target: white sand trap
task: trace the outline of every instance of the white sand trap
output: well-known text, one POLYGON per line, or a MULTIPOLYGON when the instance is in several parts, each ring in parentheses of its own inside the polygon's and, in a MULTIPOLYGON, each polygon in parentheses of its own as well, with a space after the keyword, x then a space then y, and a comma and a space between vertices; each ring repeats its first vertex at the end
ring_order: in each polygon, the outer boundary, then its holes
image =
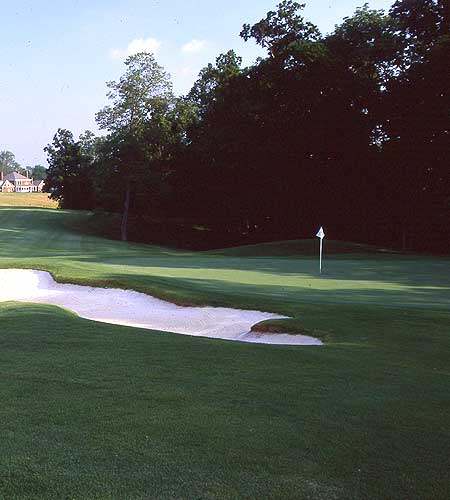
POLYGON ((321 341, 315 338, 301 335, 267 334, 250 332, 252 326, 264 320, 285 317, 276 314, 254 311, 217 307, 190 307, 178 306, 142 293, 128 290, 92 287, 57 283, 48 272, 16 269, 0 269, 0 302, 15 301, 51 304, 69 309, 84 318, 102 322, 178 333, 182 334, 258 343, 300 345, 322 345, 321 341))

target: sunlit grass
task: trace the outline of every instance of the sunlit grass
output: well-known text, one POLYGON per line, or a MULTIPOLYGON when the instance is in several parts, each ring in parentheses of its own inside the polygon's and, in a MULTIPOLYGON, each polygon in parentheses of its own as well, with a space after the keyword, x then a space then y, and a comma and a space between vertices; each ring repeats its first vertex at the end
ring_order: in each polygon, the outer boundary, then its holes
POLYGON ((49 198, 47 193, 0 193, 0 206, 6 207, 10 206, 25 207, 57 208, 57 203, 49 198))

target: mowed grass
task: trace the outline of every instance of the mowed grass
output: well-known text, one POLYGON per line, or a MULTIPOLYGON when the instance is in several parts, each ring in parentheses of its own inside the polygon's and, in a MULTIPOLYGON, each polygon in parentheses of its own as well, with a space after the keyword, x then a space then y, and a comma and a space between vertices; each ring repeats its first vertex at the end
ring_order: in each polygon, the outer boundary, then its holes
POLYGON ((0 207, 8 206, 27 207, 55 208, 57 207, 57 202, 50 199, 48 193, 0 193, 0 207))
POLYGON ((60 281, 136 289, 181 303, 219 305, 231 305, 249 308, 260 308, 296 317, 302 314, 303 303, 326 304, 345 303, 449 310, 450 304, 450 287, 449 258, 402 255, 367 247, 345 244, 346 252, 342 251, 343 243, 325 241, 324 275, 319 276, 317 255, 311 255, 311 249, 315 246, 318 252, 318 241, 292 242, 244 247, 240 256, 239 249, 205 252, 191 252, 149 245, 127 243, 101 238, 83 231, 84 227, 91 229, 92 214, 87 212, 10 208, 0 208, 0 262, 3 267, 22 267, 48 270, 60 281))
POLYGON ((0 498, 143 498, 449 499, 450 438, 449 419, 450 290, 449 259, 400 255, 365 247, 329 242, 325 276, 318 276, 316 258, 310 254, 316 242, 292 242, 199 253, 106 240, 74 229, 90 224, 92 214, 11 207, 0 209, 0 267, 24 267, 50 270, 59 280, 135 288, 180 302, 256 308, 290 315, 286 328, 311 332, 327 340, 323 347, 264 346, 189 337, 90 322, 55 307, 9 303, 0 305, 0 328, 2 453, 0 459, 0 498))

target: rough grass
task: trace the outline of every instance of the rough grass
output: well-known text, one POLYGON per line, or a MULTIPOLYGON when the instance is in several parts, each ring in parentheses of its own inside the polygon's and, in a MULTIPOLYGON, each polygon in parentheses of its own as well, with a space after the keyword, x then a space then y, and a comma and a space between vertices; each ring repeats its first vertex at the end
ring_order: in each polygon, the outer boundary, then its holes
POLYGON ((302 347, 252 345, 148 331, 91 322, 51 306, 0 303, 0 412, 3 432, 0 462, 0 498, 142 499, 147 498, 446 499, 450 497, 448 477, 450 449, 449 415, 450 293, 449 259, 354 251, 327 256, 325 276, 318 276, 316 259, 302 251, 302 244, 282 243, 256 255, 245 255, 248 249, 208 253, 185 252, 159 247, 121 243, 75 231, 91 214, 10 207, 0 209, 0 267, 24 267, 50 270, 60 280, 129 287, 186 302, 250 307, 292 315, 285 329, 314 331, 325 338, 327 345, 302 347))
POLYGON ((47 193, 0 193, 0 207, 10 207, 14 206, 19 207, 29 207, 52 208, 57 208, 57 203, 49 198, 47 193))

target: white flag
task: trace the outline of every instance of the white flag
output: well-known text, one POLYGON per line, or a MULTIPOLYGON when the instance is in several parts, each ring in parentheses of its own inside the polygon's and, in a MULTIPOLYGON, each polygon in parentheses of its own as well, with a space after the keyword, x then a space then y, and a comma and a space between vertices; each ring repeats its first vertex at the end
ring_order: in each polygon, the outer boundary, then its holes
POLYGON ((316 237, 321 238, 319 239, 323 239, 325 236, 325 234, 322 226, 321 226, 317 234, 316 233, 316 237))

